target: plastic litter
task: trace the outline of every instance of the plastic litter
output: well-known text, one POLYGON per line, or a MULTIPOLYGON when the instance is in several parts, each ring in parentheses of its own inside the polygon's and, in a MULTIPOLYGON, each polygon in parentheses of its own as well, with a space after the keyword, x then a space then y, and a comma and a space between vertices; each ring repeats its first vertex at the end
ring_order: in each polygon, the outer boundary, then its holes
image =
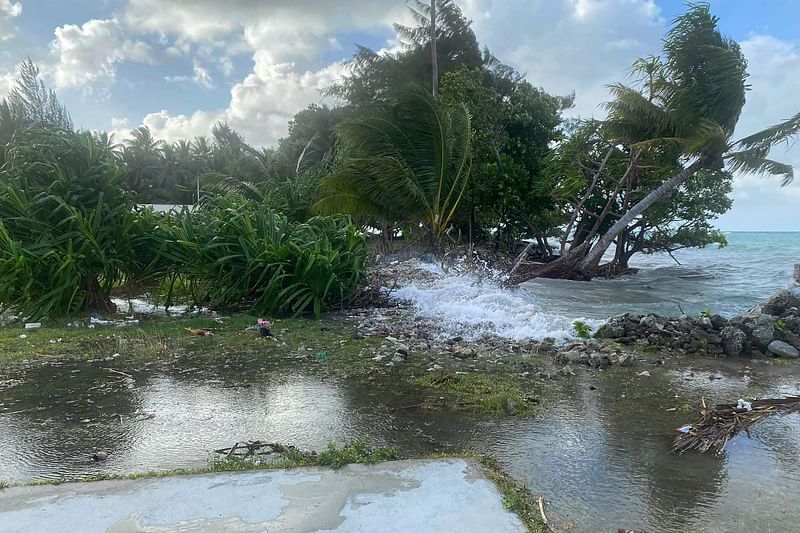
POLYGON ((97 326, 104 326, 113 325, 114 321, 110 320, 106 320, 98 315, 94 314, 90 316, 90 324, 97 326))
POLYGON ((316 354, 317 359, 321 360, 325 359, 328 355, 328 353, 325 349, 321 350, 316 354))
POLYGON ((259 318, 257 321, 256 329, 257 329, 262 337, 272 337, 271 329, 274 324, 270 321, 259 318))
POLYGON ((740 398, 737 403, 737 409, 743 409, 747 411, 752 411, 752 404, 740 398))
POLYGON ((677 432, 681 433, 688 434, 694 430, 694 426, 688 424, 676 429, 677 432))
POLYGON ((19 335, 19 338, 25 340, 23 339, 27 339, 27 335, 23 334, 19 335))
POLYGON ((25 329, 27 330, 32 329, 37 329, 42 327, 42 323, 38 322, 34 322, 30 323, 25 323, 24 328, 25 329))

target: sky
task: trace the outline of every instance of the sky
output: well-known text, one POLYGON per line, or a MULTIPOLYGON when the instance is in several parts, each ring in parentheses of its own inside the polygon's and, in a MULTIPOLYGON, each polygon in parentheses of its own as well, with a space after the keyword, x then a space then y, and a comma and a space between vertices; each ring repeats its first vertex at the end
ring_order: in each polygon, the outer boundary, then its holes
MULTIPOLYGON (((115 132, 115 139, 124 140, 130 128, 147 124, 156 136, 170 141, 207 134, 214 123, 222 119, 241 132, 252 145, 269 146, 286 134, 289 119, 311 103, 337 104, 319 92, 343 74, 345 61, 359 44, 377 50, 395 47, 392 22, 410 22, 405 0, 26 0, 0 0, 0 98, 11 88, 19 62, 28 56, 40 66, 44 80, 57 91, 79 127, 115 132)), ((608 99, 607 84, 625 80, 631 63, 638 57, 657 54, 668 23, 686 8, 680 0, 456 0, 472 23, 479 41, 503 61, 524 73, 529 81, 555 95, 576 94, 575 106, 568 115, 603 118, 602 103, 608 99)), ((719 16, 722 31, 740 43, 749 63, 751 91, 736 133, 742 136, 788 118, 800 110, 800 0, 711 0, 712 11, 719 16)), ((800 231, 800 145, 774 148, 771 157, 794 164, 799 175, 795 183, 782 189, 777 180, 745 175, 736 176, 733 209, 717 221, 721 230, 800 231)))

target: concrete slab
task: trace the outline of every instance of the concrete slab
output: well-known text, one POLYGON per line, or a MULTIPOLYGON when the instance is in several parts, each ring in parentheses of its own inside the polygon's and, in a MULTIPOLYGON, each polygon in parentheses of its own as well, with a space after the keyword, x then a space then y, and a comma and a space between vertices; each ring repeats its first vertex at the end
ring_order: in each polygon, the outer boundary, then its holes
POLYGON ((314 532, 318 531, 375 532, 516 532, 525 530, 520 518, 504 509, 501 496, 494 485, 485 478, 479 464, 469 459, 399 461, 370 466, 353 464, 337 471, 321 468, 258 471, 130 480, 117 480, 34 487, 13 487, 0 491, 0 531, 4 532, 147 532, 314 532))

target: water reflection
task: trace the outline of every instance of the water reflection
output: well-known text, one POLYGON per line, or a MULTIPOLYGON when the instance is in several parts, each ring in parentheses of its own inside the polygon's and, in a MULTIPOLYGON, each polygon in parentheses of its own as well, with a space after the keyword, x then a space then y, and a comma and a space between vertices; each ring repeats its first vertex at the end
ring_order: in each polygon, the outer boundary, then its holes
POLYGON ((561 381, 551 405, 534 419, 522 420, 427 412, 405 408, 416 402, 390 383, 367 386, 302 375, 287 369, 230 366, 201 371, 190 367, 133 369, 129 379, 104 368, 105 362, 32 369, 20 385, 0 391, 0 480, 23 481, 38 478, 185 467, 204 464, 209 451, 243 439, 269 439, 319 449, 329 441, 363 436, 377 443, 393 444, 408 454, 437 450, 468 449, 493 453, 508 463, 512 473, 550 501, 550 513, 560 524, 573 523, 575 531, 613 531, 623 528, 663 531, 793 530, 800 517, 800 438, 800 416, 775 417, 754 427, 750 437, 735 438, 722 458, 691 453, 678 457, 668 453, 674 428, 694 418, 693 411, 682 411, 684 405, 706 395, 710 402, 734 399, 747 393, 786 394, 798 392, 797 381, 784 370, 767 367, 751 370, 738 363, 700 362, 689 370, 649 369, 651 377, 635 375, 642 369, 580 372, 575 379, 561 381), (96 448, 111 451, 108 462, 94 464, 88 457, 96 448))

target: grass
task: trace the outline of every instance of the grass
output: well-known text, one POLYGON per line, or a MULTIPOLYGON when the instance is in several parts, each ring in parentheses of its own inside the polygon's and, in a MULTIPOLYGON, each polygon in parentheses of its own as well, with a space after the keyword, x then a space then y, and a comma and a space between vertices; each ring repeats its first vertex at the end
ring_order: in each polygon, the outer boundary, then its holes
POLYGON ((532 396, 529 385, 524 381, 508 373, 475 372, 463 374, 441 372, 427 374, 414 380, 416 385, 436 390, 445 395, 445 401, 457 409, 499 415, 510 415, 524 417, 532 415, 538 401, 532 396))
MULTIPOLYGON (((339 469, 348 464, 375 464, 379 462, 392 461, 400 459, 397 449, 392 447, 374 447, 363 440, 355 440, 342 443, 341 448, 333 443, 329 443, 325 450, 318 454, 294 450, 275 456, 278 460, 270 461, 258 456, 246 457, 210 457, 207 466, 202 467, 143 472, 128 474, 99 474, 71 479, 64 478, 37 480, 24 484, 23 486, 58 485, 65 483, 103 481, 102 480, 155 478, 216 473, 321 466, 339 469)), ((4 482, 0 482, 0 489, 13 486, 4 482)))
POLYGON ((800 363, 800 359, 796 359, 784 357, 772 357, 764 360, 768 364, 772 365, 785 366, 790 366, 800 363))
POLYGON ((134 326, 120 327, 109 326, 90 329, 86 327, 67 327, 65 322, 45 324, 41 329, 25 330, 20 325, 0 326, 0 369, 55 359, 70 359, 87 360, 119 354, 122 360, 133 364, 187 355, 197 359, 209 361, 252 356, 290 359, 305 358, 312 359, 323 350, 326 354, 324 359, 352 366, 362 351, 380 345, 381 339, 375 338, 353 339, 354 326, 333 320, 304 318, 278 320, 274 322, 273 337, 260 337, 257 332, 246 328, 255 325, 257 317, 246 315, 234 315, 219 321, 208 318, 165 318, 148 320, 134 326), (185 328, 209 329, 213 336, 191 336, 185 328))
POLYGON ((509 476, 504 470, 500 462, 491 456, 480 456, 479 461, 483 468, 486 477, 494 483, 502 497, 505 508, 517 514, 523 522, 530 533, 547 533, 549 529, 542 519, 538 509, 538 502, 529 488, 509 476))

